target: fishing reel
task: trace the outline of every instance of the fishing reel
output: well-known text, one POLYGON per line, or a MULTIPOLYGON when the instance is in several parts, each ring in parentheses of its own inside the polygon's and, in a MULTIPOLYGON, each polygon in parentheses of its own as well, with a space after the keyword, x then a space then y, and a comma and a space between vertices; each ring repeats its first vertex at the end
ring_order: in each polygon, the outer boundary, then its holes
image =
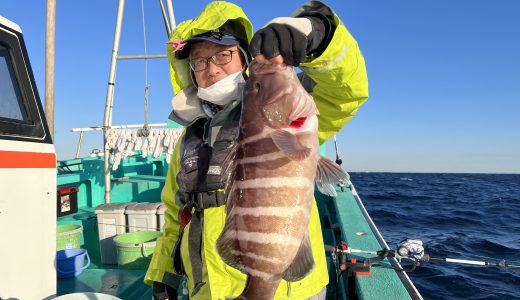
POLYGON ((430 258, 425 253, 423 243, 421 240, 413 239, 407 239, 400 241, 396 249, 397 250, 384 249, 376 251, 369 251, 350 248, 352 247, 347 246, 346 242, 342 241, 335 247, 326 245, 325 250, 332 252, 332 258, 334 263, 340 271, 347 271, 348 275, 354 274, 359 275, 370 275, 370 271, 372 266, 381 262, 387 258, 395 258, 400 264, 402 259, 412 260, 412 265, 408 268, 398 268, 397 271, 412 272, 420 265, 420 261, 426 261, 430 258), (346 256, 353 253, 378 255, 370 258, 354 257, 349 260, 346 256))
POLYGON ((408 268, 402 267, 401 271, 408 272, 413 272, 416 268, 416 267, 420 265, 420 261, 424 260, 425 256, 428 257, 425 254, 424 246, 422 241, 417 239, 404 239, 398 243, 396 250, 392 251, 394 255, 393 256, 400 264, 403 259, 412 260, 412 265, 408 268))
POLYGON ((401 258, 405 258, 418 261, 423 259, 424 255, 424 248, 422 240, 412 239, 404 239, 398 243, 396 250, 397 253, 396 258, 400 261, 401 258))

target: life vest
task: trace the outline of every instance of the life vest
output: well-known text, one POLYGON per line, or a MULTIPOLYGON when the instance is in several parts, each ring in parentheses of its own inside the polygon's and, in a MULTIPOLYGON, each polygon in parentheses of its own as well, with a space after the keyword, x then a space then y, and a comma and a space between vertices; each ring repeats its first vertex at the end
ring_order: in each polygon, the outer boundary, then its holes
MULTIPOLYGON (((204 136, 209 131, 214 131, 209 126, 210 121, 206 119, 199 119, 187 127, 181 146, 181 159, 180 170, 177 175, 176 179, 179 186, 177 201, 181 202, 184 206, 179 215, 181 224, 179 238, 173 252, 174 264, 175 271, 179 274, 185 274, 180 255, 180 246, 184 228, 190 221, 189 244, 190 258, 195 286, 192 292, 193 297, 205 283, 202 279, 202 259, 201 252, 202 222, 204 214, 204 209, 221 206, 225 204, 224 190, 230 169, 229 165, 233 160, 229 158, 238 138, 240 113, 236 113, 234 118, 223 125, 216 134, 211 145, 205 141, 204 136)), ((235 108, 240 112, 240 107, 235 108)))
POLYGON ((176 178, 180 191, 185 192, 185 202, 190 203, 191 194, 200 193, 209 193, 218 190, 224 189, 227 177, 224 172, 228 167, 223 165, 237 139, 239 130, 239 120, 234 120, 230 121, 220 128, 212 145, 205 142, 203 136, 209 121, 206 119, 199 119, 187 128, 182 142, 181 155, 181 163, 180 170, 176 178))

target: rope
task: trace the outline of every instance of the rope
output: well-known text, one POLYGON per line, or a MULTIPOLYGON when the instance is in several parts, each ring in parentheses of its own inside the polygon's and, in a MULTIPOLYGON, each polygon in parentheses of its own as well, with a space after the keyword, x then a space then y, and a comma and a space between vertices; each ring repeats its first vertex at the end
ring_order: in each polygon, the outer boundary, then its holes
POLYGON ((144 0, 141 1, 142 15, 143 36, 144 46, 144 52, 145 56, 144 61, 144 72, 145 76, 144 77, 145 81, 144 96, 144 124, 143 129, 145 133, 145 135, 148 131, 148 92, 149 88, 148 79, 148 70, 147 57, 146 59, 147 53, 146 32, 145 19, 144 0))
POLYGON ((98 222, 97 224, 105 225, 109 225, 115 227, 124 227, 124 228, 129 230, 132 229, 146 229, 146 231, 161 231, 161 230, 157 228, 153 228, 140 226, 135 226, 119 224, 108 223, 98 222))

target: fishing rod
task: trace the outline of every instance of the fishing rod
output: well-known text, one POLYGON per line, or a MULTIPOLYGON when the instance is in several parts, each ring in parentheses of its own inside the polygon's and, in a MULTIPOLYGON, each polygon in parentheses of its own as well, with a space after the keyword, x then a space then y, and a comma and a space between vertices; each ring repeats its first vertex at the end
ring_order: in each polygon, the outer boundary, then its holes
MULTIPOLYGON (((325 248, 326 251, 332 252, 333 256, 337 256, 340 263, 338 267, 342 271, 347 269, 349 267, 349 263, 346 258, 346 254, 365 254, 376 255, 375 257, 363 259, 363 266, 371 266, 374 262, 378 262, 387 257, 392 257, 396 259, 400 262, 404 259, 412 261, 412 267, 409 269, 396 269, 399 271, 412 272, 422 262, 441 262, 461 264, 480 266, 485 266, 503 268, 520 268, 520 264, 514 264, 502 259, 494 259, 499 262, 461 259, 446 257, 433 257, 425 253, 422 240, 414 239, 405 239, 399 243, 395 250, 388 249, 384 249, 376 251, 370 251, 351 248, 345 242, 341 242, 337 247, 326 245, 325 248)), ((353 261, 350 261, 350 265, 353 265, 353 261)))
POLYGON ((451 263, 471 265, 486 266, 492 266, 502 268, 520 268, 520 264, 513 264, 508 262, 504 259, 494 259, 499 262, 487 261, 470 260, 464 259, 460 259, 445 257, 433 257, 428 254, 425 254, 423 244, 421 240, 413 239, 405 239, 398 244, 397 249, 397 253, 396 258, 404 258, 418 261, 427 262, 434 261, 451 263))
POLYGON ((452 263, 467 264, 471 265, 492 266, 504 268, 520 268, 520 265, 512 264, 508 263, 507 261, 503 259, 498 262, 499 263, 494 262, 484 261, 466 260, 462 259, 444 258, 440 258, 430 257, 429 255, 425 255, 425 256, 422 261, 440 261, 452 263))
POLYGON ((334 135, 333 138, 334 138, 334 142, 336 154, 336 160, 335 162, 339 165, 343 164, 342 163, 342 159, 339 156, 339 154, 337 142, 336 135, 334 135))

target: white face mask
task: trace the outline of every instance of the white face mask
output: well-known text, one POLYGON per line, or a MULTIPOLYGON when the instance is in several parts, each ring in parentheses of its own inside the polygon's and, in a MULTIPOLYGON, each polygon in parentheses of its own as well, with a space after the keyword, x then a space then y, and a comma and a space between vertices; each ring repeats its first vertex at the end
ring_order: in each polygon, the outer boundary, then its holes
POLYGON ((202 99, 215 104, 224 106, 234 99, 238 99, 238 87, 239 83, 244 83, 245 80, 242 74, 242 70, 238 72, 231 74, 219 81, 206 88, 198 88, 197 96, 202 99))

